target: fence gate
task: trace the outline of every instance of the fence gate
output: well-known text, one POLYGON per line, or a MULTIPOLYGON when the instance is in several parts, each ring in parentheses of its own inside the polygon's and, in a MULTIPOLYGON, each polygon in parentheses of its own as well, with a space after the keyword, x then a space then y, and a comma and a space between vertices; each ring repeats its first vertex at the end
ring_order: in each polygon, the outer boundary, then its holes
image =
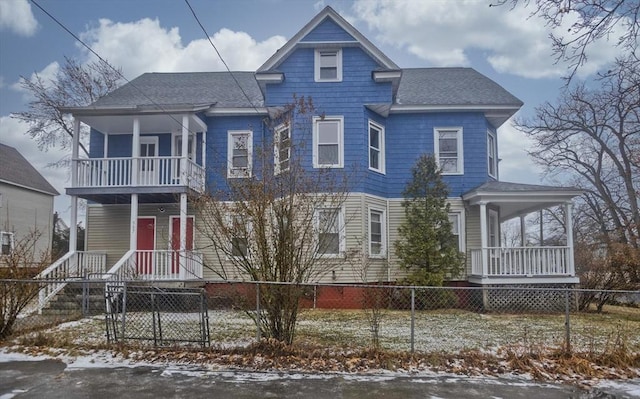
POLYGON ((107 283, 105 290, 105 315, 106 333, 108 342, 124 343, 131 340, 152 342, 154 346, 175 346, 181 344, 198 344, 203 347, 210 345, 209 320, 205 290, 201 288, 172 288, 143 285, 132 285, 125 282, 107 283))

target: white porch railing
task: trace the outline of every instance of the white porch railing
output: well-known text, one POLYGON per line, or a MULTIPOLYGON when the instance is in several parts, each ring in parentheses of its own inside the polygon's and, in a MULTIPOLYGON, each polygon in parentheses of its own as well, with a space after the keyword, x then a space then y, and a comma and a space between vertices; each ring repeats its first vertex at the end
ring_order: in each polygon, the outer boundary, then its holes
POLYGON ((99 252, 93 252, 74 251, 68 253, 59 259, 36 276, 35 279, 52 280, 50 283, 45 283, 39 292, 38 312, 41 312, 45 305, 61 290, 66 286, 70 279, 86 278, 93 274, 101 274, 105 272, 106 268, 106 254, 99 252))
POLYGON ((472 275, 483 276, 574 276, 574 271, 570 263, 570 248, 565 246, 555 246, 553 247, 492 247, 470 250, 472 275), (486 265, 483 265, 483 258, 486 259, 486 265))
POLYGON ((152 250, 129 250, 104 276, 105 279, 114 280, 126 280, 131 279, 149 281, 176 280, 199 280, 203 278, 203 259, 201 253, 194 251, 152 250))
POLYGON ((205 171, 203 167, 190 160, 186 160, 187 168, 181 168, 183 157, 166 156, 164 157, 143 157, 74 159, 73 164, 77 171, 77 181, 73 183, 75 187, 127 187, 133 185, 133 173, 137 173, 136 186, 187 186, 199 192, 204 191, 205 171), (184 175, 180 172, 183 170, 187 171, 184 175))

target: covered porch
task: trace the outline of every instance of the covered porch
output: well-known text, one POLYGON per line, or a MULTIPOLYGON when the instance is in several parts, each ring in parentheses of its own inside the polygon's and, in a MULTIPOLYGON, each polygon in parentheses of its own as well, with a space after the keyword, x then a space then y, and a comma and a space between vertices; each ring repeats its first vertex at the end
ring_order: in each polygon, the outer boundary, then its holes
MULTIPOLYGON (((470 240, 468 247, 469 282, 482 285, 526 284, 575 284, 580 282, 574 267, 572 224, 572 199, 582 194, 579 189, 501 182, 488 182, 464 194, 462 198, 477 217, 476 223, 467 223, 471 226, 477 225, 480 232, 467 232, 468 236, 480 237, 474 241, 470 240), (524 219, 527 215, 555 206, 562 206, 564 215, 564 242, 553 246, 543 245, 531 246, 526 241, 526 224, 524 219), (519 245, 508 246, 502 242, 500 225, 504 222, 518 217, 520 221, 519 245)), ((544 229, 541 225, 541 235, 544 229)))

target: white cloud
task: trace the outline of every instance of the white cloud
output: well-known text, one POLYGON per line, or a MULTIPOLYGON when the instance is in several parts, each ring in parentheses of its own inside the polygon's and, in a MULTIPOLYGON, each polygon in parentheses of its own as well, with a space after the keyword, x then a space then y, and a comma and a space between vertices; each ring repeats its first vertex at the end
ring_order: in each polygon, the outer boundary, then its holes
POLYGON ((540 166, 534 163, 527 153, 526 148, 533 148, 533 141, 520 131, 515 128, 512 121, 508 121, 498 129, 498 141, 500 161, 499 166, 500 180, 520 183, 533 184, 541 184, 542 174, 542 170, 540 166))
MULTIPOLYGON (((470 64, 469 56, 472 51, 480 54, 497 72, 508 73, 529 78, 558 77, 566 74, 567 66, 561 63, 556 65, 549 38, 550 30, 540 18, 530 16, 531 11, 520 5, 512 9, 508 7, 489 7, 489 3, 475 0, 454 1, 384 0, 356 0, 353 10, 362 23, 366 23, 371 30, 378 32, 377 40, 404 49, 435 66, 465 66, 470 64)), ((591 48, 589 63, 580 73, 585 74, 592 73, 612 60, 615 52, 611 41, 601 40, 591 48)), ((566 32, 568 27, 575 19, 575 15, 569 15, 555 33, 566 32)))
MULTIPOLYGON (((40 71, 32 74, 29 78, 29 80, 33 80, 38 75, 46 87, 50 87, 57 79, 57 75, 59 71, 60 67, 56 60, 48 65, 40 71)), ((12 84, 11 88, 16 91, 22 93, 25 101, 31 101, 32 96, 31 92, 22 88, 19 81, 12 84)))
POLYGON ((38 27, 38 24, 33 14, 28 0, 0 0, 0 31, 7 30, 22 36, 30 36, 34 35, 38 27))
MULTIPOLYGON (((146 72, 213 71, 226 69, 207 39, 195 40, 183 46, 178 27, 169 29, 161 27, 159 20, 146 18, 132 23, 118 23, 105 19, 100 20, 99 25, 81 35, 82 39, 104 58, 117 67, 121 67, 126 77, 130 79, 146 72)), ((287 41, 284 37, 274 36, 258 43, 246 33, 232 31, 228 29, 221 29, 212 36, 212 40, 230 68, 234 70, 254 70, 287 41)))

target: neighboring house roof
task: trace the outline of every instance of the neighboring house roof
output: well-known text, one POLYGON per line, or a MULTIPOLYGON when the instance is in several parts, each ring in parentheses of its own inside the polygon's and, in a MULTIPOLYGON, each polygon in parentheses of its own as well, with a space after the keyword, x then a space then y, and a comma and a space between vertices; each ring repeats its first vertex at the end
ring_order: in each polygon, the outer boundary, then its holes
POLYGON ((146 73, 133 80, 94 102, 89 108, 134 107, 165 105, 174 107, 178 105, 192 106, 209 105, 226 108, 249 107, 263 107, 263 97, 253 72, 190 72, 188 73, 146 73))
POLYGON ((471 68, 413 68, 409 69, 402 69, 402 75, 396 99, 396 104, 403 105, 462 106, 466 105, 483 106, 496 106, 521 107, 524 103, 492 80, 471 68))
POLYGON ((0 143, 0 182, 4 182, 13 185, 22 187, 47 194, 54 195, 59 195, 57 191, 30 163, 14 148, 4 144, 0 143))

